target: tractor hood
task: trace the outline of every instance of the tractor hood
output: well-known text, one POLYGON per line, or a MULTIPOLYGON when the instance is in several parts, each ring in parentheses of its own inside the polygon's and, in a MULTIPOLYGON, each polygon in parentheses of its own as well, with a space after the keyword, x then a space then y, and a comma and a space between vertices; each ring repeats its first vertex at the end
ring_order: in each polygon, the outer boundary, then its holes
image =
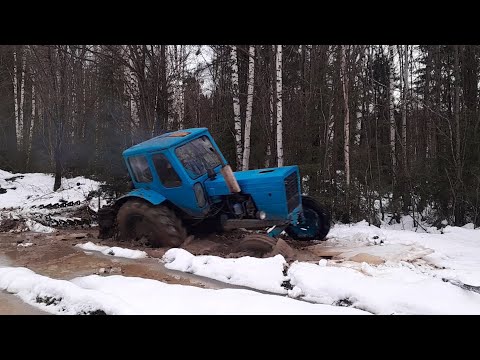
MULTIPOLYGON (((285 167, 260 169, 236 172, 234 172, 235 177, 241 189, 242 193, 251 193, 253 189, 256 192, 262 190, 272 190, 272 184, 281 181, 290 174, 299 168, 296 166, 287 166, 285 167)), ((210 196, 228 195, 232 193, 229 190, 222 174, 219 172, 214 180, 207 179, 204 184, 207 192, 210 196)))
MULTIPOLYGON (((286 219, 289 215, 300 203, 300 186, 298 166, 285 166, 287 167, 259 169, 246 171, 236 172, 234 174, 243 194, 250 194, 253 198, 259 210, 266 211, 268 219, 286 219)), ((204 183, 205 189, 209 196, 214 198, 218 196, 227 195, 231 194, 223 176, 219 173, 214 180, 207 179, 204 183)))

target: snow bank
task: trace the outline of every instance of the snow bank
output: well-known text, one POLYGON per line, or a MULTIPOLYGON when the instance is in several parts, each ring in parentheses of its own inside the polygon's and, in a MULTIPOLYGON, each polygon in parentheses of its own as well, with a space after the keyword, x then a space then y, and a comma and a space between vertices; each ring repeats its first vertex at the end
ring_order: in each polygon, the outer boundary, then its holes
POLYGON ((29 219, 27 219, 26 222, 25 222, 30 231, 34 232, 43 233, 51 233, 56 231, 55 229, 51 227, 45 226, 33 220, 29 219))
POLYGON ((101 311, 107 314, 266 314, 297 314, 301 315, 316 314, 369 314, 356 309, 336 307, 327 305, 312 304, 274 295, 266 295, 247 290, 229 289, 213 290, 181 285, 172 285, 153 280, 133 277, 115 276, 102 277, 97 275, 76 278, 71 281, 53 279, 36 274, 30 270, 23 268, 10 268, 0 268, 0 288, 18 296, 28 303, 53 314, 82 314, 101 311))
MULTIPOLYGON (((21 219, 27 219, 31 220, 23 230, 29 230, 39 232, 53 232, 54 230, 34 221, 36 220, 54 227, 63 216, 53 216, 59 213, 63 215, 80 210, 88 205, 92 210, 97 211, 99 203, 98 198, 91 199, 89 194, 100 189, 101 183, 84 177, 62 178, 62 186, 57 191, 53 192, 54 176, 49 174, 35 173, 15 174, 0 170, 0 218, 21 219)), ((64 222, 75 223, 74 219, 81 223, 81 219, 72 214, 69 218, 63 217, 64 222)), ((100 206, 106 205, 106 200, 100 200, 100 206)))
POLYGON ((127 305, 122 300, 99 291, 84 289, 73 283, 65 280, 58 280, 39 275, 28 269, 24 268, 17 268, 7 267, 5 268, 0 268, 0 289, 5 290, 18 296, 24 301, 43 310, 53 314, 68 314, 72 315, 92 312, 100 309, 110 314, 120 314, 127 305))
POLYGON ((297 296, 301 295, 305 300, 326 304, 337 304, 342 303, 377 314, 480 314, 480 295, 472 292, 463 290, 440 279, 419 273, 407 267, 395 267, 381 266, 376 268, 363 264, 362 272, 349 268, 329 266, 325 267, 307 263, 295 263, 288 269, 288 275, 291 279, 291 284, 297 287, 290 291, 292 295, 297 296))
POLYGON ((87 179, 83 177, 68 178, 62 178, 62 187, 54 193, 53 189, 54 181, 54 176, 50 174, 36 173, 15 174, 0 170, 0 187, 7 190, 5 194, 0 194, 0 208, 20 208, 60 203, 60 201, 69 202, 84 202, 89 192, 98 190, 101 183, 93 180, 87 179))
POLYGON ((77 244, 76 246, 84 250, 89 251, 97 251, 103 253, 101 254, 127 258, 136 259, 145 258, 147 257, 147 253, 143 251, 137 250, 128 249, 119 247, 113 247, 103 246, 97 245, 91 242, 88 242, 84 244, 77 244))
POLYGON ((195 256, 183 249, 175 248, 167 251, 162 258, 167 268, 195 274, 231 284, 249 287, 260 290, 283 294, 288 291, 281 285, 287 278, 282 274, 287 261, 280 254, 270 258, 260 258, 246 257, 225 259, 217 256, 195 256))

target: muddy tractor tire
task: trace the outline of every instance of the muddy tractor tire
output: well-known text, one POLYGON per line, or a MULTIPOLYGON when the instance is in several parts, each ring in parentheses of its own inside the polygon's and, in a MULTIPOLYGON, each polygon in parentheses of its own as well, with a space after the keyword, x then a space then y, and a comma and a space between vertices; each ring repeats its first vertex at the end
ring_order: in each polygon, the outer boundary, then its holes
POLYGON ((181 219, 170 208, 161 205, 157 206, 152 205, 140 200, 129 200, 120 207, 117 216, 117 221, 120 239, 127 240, 137 240, 145 238, 152 247, 178 247, 187 239, 187 233, 181 219))
POLYGON ((302 241, 319 240, 326 240, 326 237, 330 230, 330 222, 331 224, 330 216, 326 210, 314 199, 308 196, 302 196, 302 203, 304 214, 304 218, 302 222, 295 226, 291 225, 285 229, 286 233, 293 239, 302 241))
POLYGON ((115 221, 116 219, 116 212, 114 208, 110 206, 105 206, 98 210, 97 215, 97 220, 99 228, 99 233, 98 237, 101 239, 105 239, 113 237, 115 235, 116 227, 115 221))

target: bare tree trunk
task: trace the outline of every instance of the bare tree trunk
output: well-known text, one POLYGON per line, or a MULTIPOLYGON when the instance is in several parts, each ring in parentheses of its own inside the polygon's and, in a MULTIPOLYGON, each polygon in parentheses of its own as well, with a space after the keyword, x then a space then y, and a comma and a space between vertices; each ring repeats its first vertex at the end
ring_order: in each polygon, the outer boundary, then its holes
POLYGON ((234 111, 235 136, 236 146, 236 170, 241 172, 242 168, 242 143, 241 120, 240 110, 239 89, 238 68, 236 46, 231 46, 231 64, 232 73, 231 71, 232 81, 233 109, 234 111))
POLYGON ((272 153, 271 148, 273 130, 274 112, 274 98, 273 79, 272 81, 273 73, 273 58, 275 55, 275 45, 271 45, 271 54, 270 61, 268 64, 268 76, 267 74, 268 81, 269 103, 269 129, 268 134, 270 134, 267 140, 267 146, 265 166, 266 168, 270 167, 270 162, 272 153))
POLYGON ((346 56, 345 47, 343 44, 341 47, 341 70, 342 86, 344 102, 345 113, 344 122, 344 154, 345 176, 347 188, 350 186, 350 159, 349 155, 350 141, 350 116, 349 111, 348 88, 348 78, 346 66, 346 56))
POLYGON ((244 145, 243 159, 242 170, 249 170, 250 144, 251 121, 253 104, 254 82, 255 56, 255 46, 250 44, 249 53, 249 58, 248 81, 247 103, 246 110, 245 126, 244 145))
POLYGON ((405 45, 403 52, 404 57, 403 66, 403 91, 402 98, 403 96, 402 107, 402 150, 404 167, 406 172, 408 168, 407 165, 407 107, 408 85, 408 45, 405 45))
POLYGON ((277 166, 281 168, 284 164, 283 143, 283 134, 282 111, 282 45, 277 45, 276 60, 276 75, 277 109, 277 166))
POLYGON ((396 181, 396 158, 395 154, 396 134, 396 128, 394 110, 394 78, 395 74, 394 59, 394 49, 393 45, 389 45, 389 106, 390 128, 390 149, 392 165, 393 183, 397 182, 396 181))
POLYGON ((461 168, 460 167, 461 155, 461 144, 460 121, 460 101, 459 97, 460 89, 460 82, 459 59, 459 46, 454 44, 454 68, 455 86, 454 91, 455 89, 454 108, 454 114, 456 129, 456 155, 457 169, 461 168))
POLYGON ((455 159, 456 176, 457 178, 455 182, 454 220, 455 225, 459 226, 463 218, 463 195, 461 191, 462 179, 462 170, 461 147, 460 120, 460 79, 459 56, 459 46, 454 44, 454 75, 455 79, 454 94, 454 115, 456 132, 455 133, 456 140, 455 153, 455 159))

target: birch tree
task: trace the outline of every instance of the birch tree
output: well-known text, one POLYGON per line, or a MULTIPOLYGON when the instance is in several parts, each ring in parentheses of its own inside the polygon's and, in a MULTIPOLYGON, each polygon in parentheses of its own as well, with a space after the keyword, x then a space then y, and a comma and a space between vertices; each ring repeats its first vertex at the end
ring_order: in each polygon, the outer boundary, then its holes
POLYGON ((242 141, 241 118, 240 111, 239 88, 238 72, 237 51, 236 46, 231 46, 231 72, 232 86, 233 104, 235 132, 236 150, 236 165, 237 171, 242 171, 242 141))
POLYGON ((393 181, 395 184, 396 174, 396 158, 395 154, 396 134, 396 128, 394 110, 394 78, 395 74, 394 59, 394 49, 393 45, 389 45, 389 107, 390 129, 390 151, 392 167, 393 181))
POLYGON ((405 45, 403 49, 403 59, 402 63, 403 65, 402 74, 403 78, 402 83, 403 81, 402 94, 402 155, 405 171, 407 171, 407 108, 408 86, 408 45, 405 45))
POLYGON ((244 142, 244 146, 243 159, 242 170, 249 170, 250 146, 251 121, 253 104, 254 84, 255 57, 255 46, 250 44, 249 51, 249 57, 248 80, 247 102, 246 109, 245 125, 244 142))
POLYGON ((346 54, 345 47, 343 44, 341 47, 341 69, 342 89, 343 93, 345 114, 344 119, 344 156, 345 174, 346 184, 348 188, 350 185, 350 156, 349 152, 350 148, 350 116, 349 111, 348 88, 348 78, 346 64, 346 54))
POLYGON ((276 58, 276 94, 277 116, 277 166, 281 168, 284 164, 283 141, 283 134, 282 111, 282 45, 277 45, 276 58))

